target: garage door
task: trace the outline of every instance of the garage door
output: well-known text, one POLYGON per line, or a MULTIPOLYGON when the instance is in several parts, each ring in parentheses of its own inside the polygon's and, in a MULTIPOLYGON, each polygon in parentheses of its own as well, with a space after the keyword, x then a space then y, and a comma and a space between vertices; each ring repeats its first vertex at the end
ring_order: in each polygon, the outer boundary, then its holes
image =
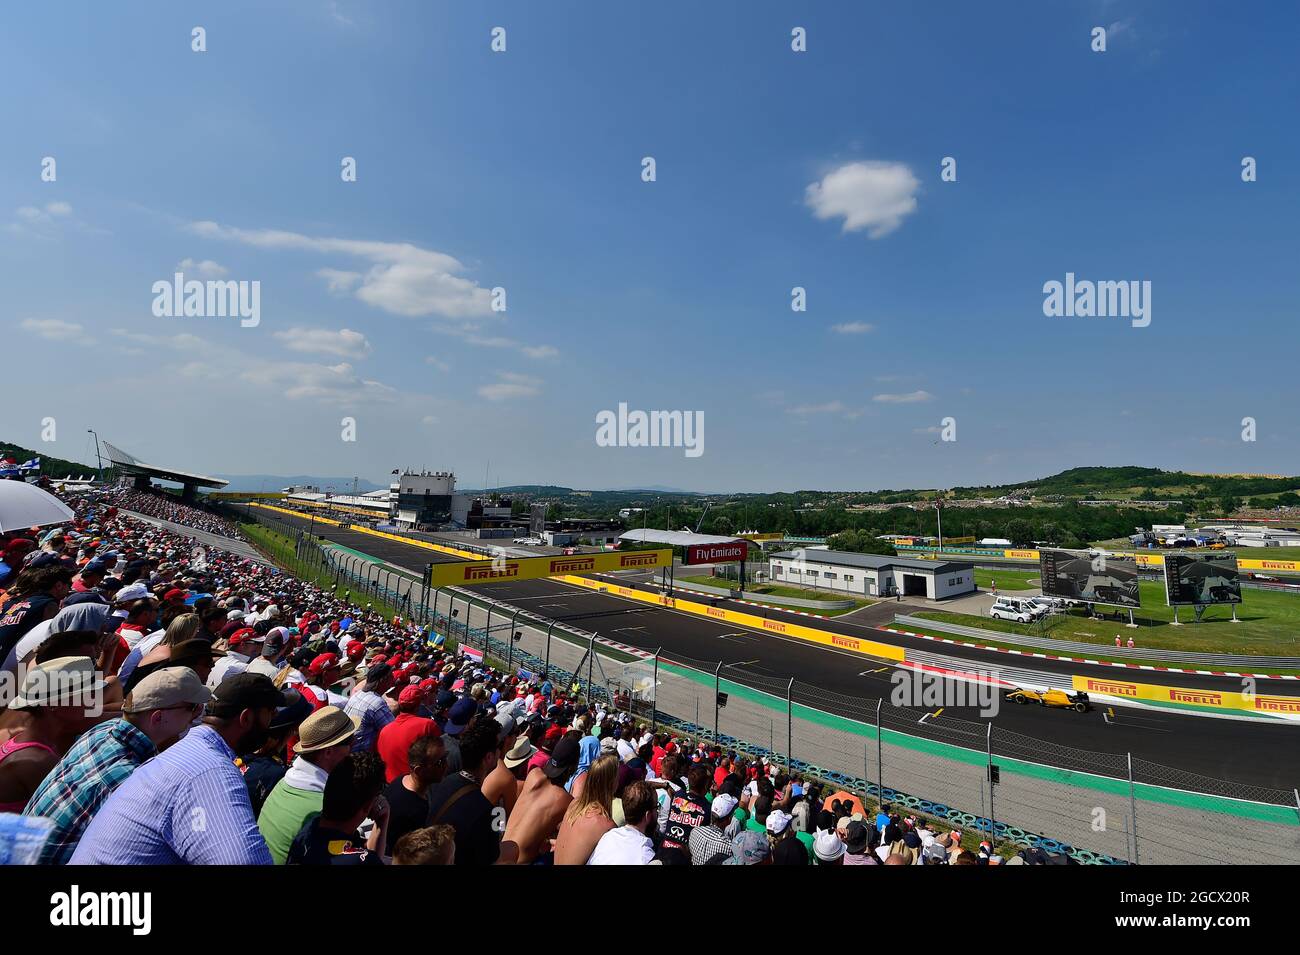
POLYGON ((921 575, 907 574, 903 574, 903 596, 919 596, 923 597, 927 596, 927 588, 926 577, 921 575))

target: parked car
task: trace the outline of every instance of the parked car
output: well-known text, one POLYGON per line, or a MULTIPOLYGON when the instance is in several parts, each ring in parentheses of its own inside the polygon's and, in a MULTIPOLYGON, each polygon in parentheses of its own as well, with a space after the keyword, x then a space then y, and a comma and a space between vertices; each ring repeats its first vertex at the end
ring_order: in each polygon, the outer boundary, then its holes
POLYGON ((1029 623, 1037 619, 1041 614, 1033 605, 1018 599, 999 598, 994 602, 989 611, 990 618, 1008 620, 1022 623, 1029 623))
POLYGON ((1062 612, 1067 608, 1068 604, 1064 598, 1041 595, 1029 598, 1029 602, 1045 609, 1046 613, 1058 612, 1062 612))

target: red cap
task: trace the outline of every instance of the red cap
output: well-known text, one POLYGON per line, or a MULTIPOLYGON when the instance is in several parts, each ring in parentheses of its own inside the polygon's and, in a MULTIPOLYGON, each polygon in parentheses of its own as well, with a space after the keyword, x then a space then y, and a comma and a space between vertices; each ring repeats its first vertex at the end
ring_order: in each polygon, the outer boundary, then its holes
POLYGON ((399 704, 418 702, 422 700, 424 696, 424 691, 419 685, 409 684, 401 690, 398 699, 399 704))
POLYGON ((388 660, 387 655, 380 653, 371 658, 370 663, 372 666, 378 664, 387 662, 388 660))
POLYGON ((552 725, 546 732, 544 738, 544 743, 549 744, 553 744, 559 741, 564 736, 564 729, 558 726, 552 725))
POLYGON ((325 671, 332 668, 337 668, 339 664, 339 659, 337 655, 332 653, 322 653, 313 659, 308 667, 308 672, 314 676, 319 675, 325 671))
POLYGON ((231 647, 247 643, 254 642, 257 635, 254 629, 250 627, 244 627, 233 632, 230 636, 228 642, 231 647))
POLYGON ((349 660, 355 662, 360 660, 364 656, 365 650, 365 645, 360 641, 353 640, 346 648, 346 655, 349 660))
POLYGON ((164 602, 170 602, 174 600, 179 600, 183 601, 186 595, 186 592, 177 588, 172 588, 166 592, 163 598, 164 602))
POLYGON ((430 677, 421 681, 418 685, 420 689, 426 692, 432 691, 434 689, 439 685, 439 681, 436 678, 430 677))

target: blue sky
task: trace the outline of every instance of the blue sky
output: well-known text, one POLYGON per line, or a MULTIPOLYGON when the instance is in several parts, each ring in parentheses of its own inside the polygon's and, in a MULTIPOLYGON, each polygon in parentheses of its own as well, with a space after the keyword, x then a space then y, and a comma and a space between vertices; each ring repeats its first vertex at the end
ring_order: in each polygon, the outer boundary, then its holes
POLYGON ((921 487, 1013 481, 1089 464, 1136 464, 1201 471, 1300 472, 1295 413, 1297 132, 1289 117, 1300 87, 1291 44, 1300 14, 1292 5, 1129 2, 819 5, 807 13, 788 3, 302 3, 56 4, 9 10, 0 40, 0 77, 12 93, 0 102, 0 272, 6 293, 4 438, 84 460, 88 427, 144 459, 210 473, 354 473, 379 480, 395 466, 453 468, 467 484, 554 483, 583 487, 663 485, 702 490, 921 487), (261 322, 153 316, 151 287, 188 261, 187 277, 261 282, 261 322), (1152 282, 1152 321, 1044 317, 1042 285, 1066 276, 1152 282), (622 402, 634 409, 703 411, 706 449, 597 447, 594 415, 622 402), (484 306, 491 288, 506 288, 506 313, 484 306), (1241 157, 1257 158, 1258 182, 1241 182, 1241 157), (807 288, 807 312, 790 311, 791 287, 807 288), (341 157, 357 158, 358 181, 340 180, 341 157), (40 443, 42 418, 57 420, 58 442, 40 443), (942 157, 957 158, 957 182, 940 181, 942 157), (1106 53, 1089 49, 1094 26, 1108 28, 1106 53), (958 423, 954 443, 933 432, 948 415, 958 423), (42 157, 57 159, 57 182, 41 182, 42 157), (658 181, 641 181, 641 157, 655 157, 658 181), (795 26, 807 29, 807 53, 790 51, 795 26), (342 417, 356 418, 356 442, 340 440, 342 417), (206 29, 207 52, 191 51, 192 27, 206 29), (506 52, 492 53, 490 30, 505 27, 506 52), (1257 441, 1240 440, 1244 416, 1257 419, 1257 441))

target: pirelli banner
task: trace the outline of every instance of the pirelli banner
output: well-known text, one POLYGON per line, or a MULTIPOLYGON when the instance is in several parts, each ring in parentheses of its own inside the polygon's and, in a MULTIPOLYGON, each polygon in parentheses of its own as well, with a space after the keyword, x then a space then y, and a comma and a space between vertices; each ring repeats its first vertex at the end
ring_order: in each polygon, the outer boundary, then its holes
POLYGON ((669 566, 672 559, 672 549, 580 554, 569 556, 551 556, 524 558, 504 557, 463 562, 445 562, 432 565, 430 583, 432 587, 453 586, 470 586, 495 582, 537 579, 567 575, 606 573, 622 570, 652 570, 669 566))
POLYGON ((1300 720, 1300 697, 1263 692, 1249 693, 1212 689, 1201 689, 1141 683, 1120 678, 1112 679, 1074 675, 1072 679, 1074 689, 1111 697, 1208 710, 1244 711, 1263 717, 1300 720))

